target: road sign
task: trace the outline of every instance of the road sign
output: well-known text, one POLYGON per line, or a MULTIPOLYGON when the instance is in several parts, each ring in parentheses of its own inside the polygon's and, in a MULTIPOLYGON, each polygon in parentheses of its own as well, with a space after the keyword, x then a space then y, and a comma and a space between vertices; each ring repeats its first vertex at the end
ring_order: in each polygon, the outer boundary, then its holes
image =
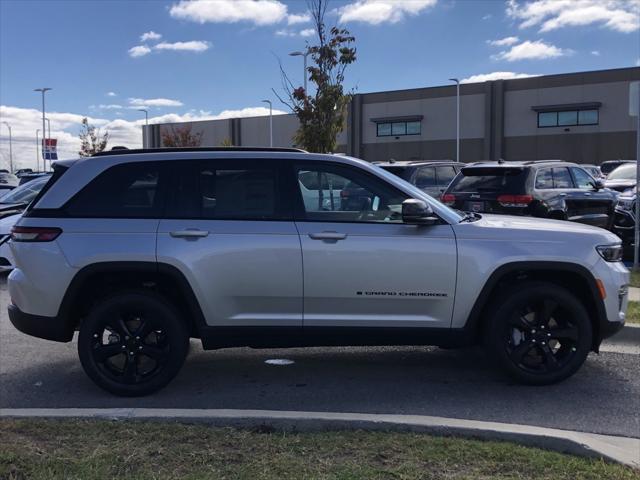
POLYGON ((43 159, 53 161, 58 160, 57 151, 57 139, 43 139, 43 143, 42 154, 43 159))

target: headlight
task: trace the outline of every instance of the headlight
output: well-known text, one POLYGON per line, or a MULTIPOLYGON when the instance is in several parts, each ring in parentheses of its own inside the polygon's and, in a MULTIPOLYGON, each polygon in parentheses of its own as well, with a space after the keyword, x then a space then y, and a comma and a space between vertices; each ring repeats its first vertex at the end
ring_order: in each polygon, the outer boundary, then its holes
POLYGON ((635 199, 619 197, 617 207, 623 210, 629 211, 633 210, 634 205, 635 203, 635 199))
POLYGON ((614 245, 607 245, 597 246, 596 249, 600 255, 605 261, 610 262, 617 262, 622 260, 623 249, 621 244, 616 244, 614 245))

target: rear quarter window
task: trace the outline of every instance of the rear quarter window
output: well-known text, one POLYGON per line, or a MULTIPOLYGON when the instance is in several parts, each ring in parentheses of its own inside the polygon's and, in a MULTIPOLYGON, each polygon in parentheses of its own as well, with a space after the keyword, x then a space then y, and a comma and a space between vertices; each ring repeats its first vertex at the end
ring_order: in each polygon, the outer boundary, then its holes
POLYGON ((481 167, 477 168, 463 168, 460 175, 455 178, 449 190, 452 192, 496 192, 519 193, 524 191, 525 187, 526 173, 525 169, 519 168, 497 167, 481 167))

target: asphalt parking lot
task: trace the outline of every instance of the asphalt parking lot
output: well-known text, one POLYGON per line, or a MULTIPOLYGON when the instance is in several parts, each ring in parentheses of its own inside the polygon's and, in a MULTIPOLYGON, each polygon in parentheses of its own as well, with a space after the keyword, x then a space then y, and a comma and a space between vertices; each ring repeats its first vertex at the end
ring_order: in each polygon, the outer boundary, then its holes
POLYGON ((529 387, 513 384, 491 366, 480 350, 445 350, 428 347, 324 348, 302 349, 256 350, 243 348, 204 352, 197 341, 192 341, 191 352, 181 373, 167 388, 149 397, 133 399, 116 397, 99 390, 85 375, 78 361, 75 342, 66 344, 44 341, 21 334, 9 322, 5 308, 8 302, 5 276, 0 281, 0 408, 89 407, 97 408, 142 407, 294 410, 372 413, 417 414, 524 424, 640 438, 640 355, 606 352, 599 355, 591 354, 581 371, 570 379, 558 385, 543 387, 529 387), (271 365, 264 362, 270 359, 290 359, 295 363, 285 365, 271 365))

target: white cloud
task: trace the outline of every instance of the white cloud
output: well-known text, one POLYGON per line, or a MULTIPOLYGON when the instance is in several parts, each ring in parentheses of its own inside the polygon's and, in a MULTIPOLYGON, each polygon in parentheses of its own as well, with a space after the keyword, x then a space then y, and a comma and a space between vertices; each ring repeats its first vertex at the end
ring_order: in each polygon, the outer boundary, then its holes
POLYGON ((313 36, 316 32, 314 28, 304 29, 299 31, 290 29, 284 29, 276 30, 275 33, 276 36, 287 37, 297 37, 295 36, 308 37, 313 36))
POLYGON ((569 55, 574 52, 568 49, 562 49, 553 45, 545 43, 541 40, 536 41, 526 41, 517 45, 515 45, 509 50, 500 52, 499 54, 492 56, 493 59, 498 60, 505 60, 510 62, 522 60, 536 60, 561 57, 569 55))
MULTIPOLYGON (((35 136, 36 129, 41 128, 41 114, 39 110, 0 105, 0 121, 7 121, 12 127, 14 168, 35 168, 36 147, 35 136)), ((60 159, 76 158, 81 143, 77 137, 84 115, 70 113, 48 112, 47 115, 51 122, 52 137, 58 139, 58 153, 60 159)), ((88 117, 89 123, 110 134, 108 148, 118 145, 139 149, 142 145, 142 126, 145 122, 144 118, 129 121, 121 118, 109 119, 88 117)), ((206 111, 193 111, 183 114, 171 113, 148 118, 150 123, 180 122, 269 115, 268 107, 260 106, 233 110, 226 110, 214 115, 206 111)), ((8 132, 4 125, 0 125, 0 168, 9 168, 9 155, 8 132)), ((273 110, 274 115, 288 113, 278 110, 273 110)), ((115 112, 116 116, 121 112, 115 112)))
POLYGON ((293 25, 302 23, 306 23, 310 22, 312 18, 310 14, 308 13, 304 13, 300 14, 289 14, 287 17, 287 24, 289 25, 293 25))
POLYGON ((172 99, 160 98, 147 99, 139 98, 129 98, 129 105, 133 107, 176 107, 184 105, 181 101, 172 99))
POLYGON ((594 50, 590 52, 592 55, 596 56, 600 56, 600 51, 596 50, 594 50))
POLYGON ((309 29, 304 29, 299 32, 299 35, 303 37, 310 37, 314 35, 315 35, 316 31, 314 28, 307 28, 309 29))
POLYGON ((116 104, 99 104, 97 108, 105 110, 116 110, 121 109, 124 107, 122 105, 116 104))
POLYGON ((153 31, 149 31, 141 35, 140 40, 142 42, 148 41, 148 40, 152 41, 156 41, 163 37, 162 36, 162 35, 153 31))
POLYGON ((539 27, 539 32, 546 32, 566 27, 591 25, 596 24, 608 29, 620 32, 627 33, 640 29, 640 0, 537 0, 521 3, 516 0, 507 0, 507 15, 516 20, 520 21, 520 28, 539 27))
POLYGON ((518 42, 519 38, 515 36, 511 36, 496 40, 487 40, 487 43, 492 46, 509 46, 514 44, 518 42))
POLYGON ((492 14, 487 14, 482 17, 482 20, 488 20, 492 18, 492 14))
POLYGON ((244 21, 259 25, 269 25, 281 22, 287 17, 287 6, 277 0, 218 0, 214 1, 206 0, 182 0, 171 6, 169 13, 174 18, 188 20, 200 23, 234 23, 244 21))
POLYGON ((350 22, 362 22, 377 25, 383 23, 396 23, 402 20, 407 16, 414 16, 435 5, 438 0, 358 0, 337 9, 339 17, 339 22, 343 23, 350 22))
POLYGON ((508 80, 513 79, 534 77, 540 75, 534 74, 519 73, 507 71, 497 71, 485 74, 477 74, 461 80, 461 83, 473 83, 489 81, 500 80, 508 80))
POLYGON ((640 66, 640 58, 638 58, 635 65, 638 66, 640 66))
POLYGON ((147 55, 151 52, 151 49, 145 45, 138 45, 140 46, 135 46, 129 49, 128 52, 131 57, 135 58, 147 55))
POLYGON ((112 91, 108 91, 106 95, 110 97, 114 97, 118 94, 112 91))
POLYGON ((204 41, 189 41, 185 42, 177 42, 171 43, 163 42, 153 46, 153 50, 164 50, 181 51, 202 52, 207 50, 211 47, 209 43, 204 41))

